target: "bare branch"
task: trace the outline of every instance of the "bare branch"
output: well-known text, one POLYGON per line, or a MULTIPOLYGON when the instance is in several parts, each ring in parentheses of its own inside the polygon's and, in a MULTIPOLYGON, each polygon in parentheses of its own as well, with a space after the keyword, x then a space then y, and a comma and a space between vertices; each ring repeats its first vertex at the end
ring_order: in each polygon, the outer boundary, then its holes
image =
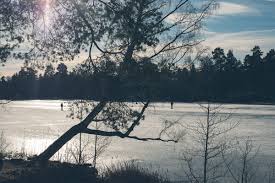
POLYGON ((135 136, 126 135, 125 133, 120 132, 116 131, 118 132, 110 132, 98 130, 93 130, 88 128, 84 130, 83 133, 95 135, 110 137, 115 137, 126 138, 133 139, 141 141, 156 141, 169 142, 173 142, 177 143, 179 141, 175 140, 167 140, 160 138, 143 138, 135 136))
POLYGON ((178 4, 173 10, 168 13, 153 26, 156 26, 161 23, 171 15, 174 13, 188 2, 189 0, 182 1, 182 0, 178 3, 178 4))
POLYGON ((94 30, 89 22, 86 18, 84 14, 81 12, 83 12, 77 3, 73 0, 73 3, 76 8, 79 15, 81 17, 85 24, 89 29, 92 36, 92 41, 95 46, 101 53, 106 54, 122 54, 122 52, 120 51, 117 52, 109 51, 101 49, 97 42, 95 40, 94 30))

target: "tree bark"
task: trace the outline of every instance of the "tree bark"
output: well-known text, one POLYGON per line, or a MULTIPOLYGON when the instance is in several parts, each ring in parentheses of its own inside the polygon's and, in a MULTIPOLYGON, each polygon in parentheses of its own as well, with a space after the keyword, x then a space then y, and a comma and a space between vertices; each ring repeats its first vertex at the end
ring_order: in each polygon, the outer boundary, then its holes
POLYGON ((35 159, 39 161, 42 162, 48 161, 57 151, 58 151, 68 142, 76 135, 80 133, 85 131, 89 125, 98 114, 104 108, 106 104, 106 102, 100 102, 93 110, 83 121, 76 125, 71 128, 67 131, 60 137, 54 142, 43 152, 35 159))

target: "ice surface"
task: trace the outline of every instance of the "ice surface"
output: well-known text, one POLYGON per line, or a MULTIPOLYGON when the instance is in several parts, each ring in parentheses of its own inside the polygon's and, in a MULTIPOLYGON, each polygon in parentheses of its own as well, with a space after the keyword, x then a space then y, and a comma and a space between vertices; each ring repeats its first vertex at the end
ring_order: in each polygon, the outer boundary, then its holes
MULTIPOLYGON (((36 100, 34 101, 14 101, 0 109, 0 130, 3 130, 10 143, 13 150, 20 151, 23 149, 30 154, 37 154, 44 150, 52 141, 72 126, 78 122, 66 117, 68 114, 66 104, 62 112, 60 108, 61 100, 36 100)), ((182 144, 154 142, 142 142, 126 139, 113 138, 110 146, 100 160, 101 165, 108 165, 117 161, 126 160, 135 160, 142 163, 146 162, 162 170, 167 170, 176 177, 181 174, 181 164, 179 160, 180 152, 185 143, 191 143, 183 140, 182 144)), ((254 105, 232 104, 222 105, 224 113, 230 112, 233 113, 233 120, 241 122, 240 124, 232 133, 237 136, 242 137, 250 136, 254 141, 255 146, 260 145, 261 155, 270 158, 274 159, 275 151, 275 105, 254 105)), ((174 109, 170 109, 170 103, 153 103, 147 111, 144 121, 136 128, 135 135, 146 137, 156 137, 162 126, 165 119, 173 119, 183 121, 181 122, 191 124, 197 120, 205 116, 199 105, 187 103, 174 103, 174 109)), ((135 104, 129 104, 136 108, 140 108, 135 104)))

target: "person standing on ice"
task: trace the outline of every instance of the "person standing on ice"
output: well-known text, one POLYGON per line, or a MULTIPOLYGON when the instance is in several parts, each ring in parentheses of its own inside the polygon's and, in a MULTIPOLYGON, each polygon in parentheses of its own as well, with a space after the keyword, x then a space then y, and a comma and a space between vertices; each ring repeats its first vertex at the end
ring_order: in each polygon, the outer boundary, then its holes
POLYGON ((171 103, 171 109, 173 109, 174 102, 172 100, 171 103))

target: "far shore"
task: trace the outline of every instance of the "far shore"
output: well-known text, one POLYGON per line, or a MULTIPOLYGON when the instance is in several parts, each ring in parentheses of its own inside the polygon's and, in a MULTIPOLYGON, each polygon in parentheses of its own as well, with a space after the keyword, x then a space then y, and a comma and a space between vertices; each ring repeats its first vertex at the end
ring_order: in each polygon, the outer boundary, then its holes
MULTIPOLYGON (((274 102, 258 101, 226 101, 214 100, 210 100, 209 102, 213 104, 226 104, 245 105, 275 105, 275 100, 274 102)), ((62 101, 67 102, 65 101, 83 100, 98 101, 100 100, 86 99, 77 98, 73 99, 57 98, 45 98, 41 99, 37 98, 32 98, 34 99, 0 99, 0 103, 1 105, 1 101, 62 101)), ((170 102, 177 103, 196 104, 200 103, 201 104, 208 103, 208 101, 203 100, 194 101, 190 100, 180 101, 182 100, 176 101, 178 100, 152 100, 151 103, 172 103, 170 102)), ((144 102, 142 101, 121 100, 114 100, 111 102, 130 102, 128 103, 144 102)))

